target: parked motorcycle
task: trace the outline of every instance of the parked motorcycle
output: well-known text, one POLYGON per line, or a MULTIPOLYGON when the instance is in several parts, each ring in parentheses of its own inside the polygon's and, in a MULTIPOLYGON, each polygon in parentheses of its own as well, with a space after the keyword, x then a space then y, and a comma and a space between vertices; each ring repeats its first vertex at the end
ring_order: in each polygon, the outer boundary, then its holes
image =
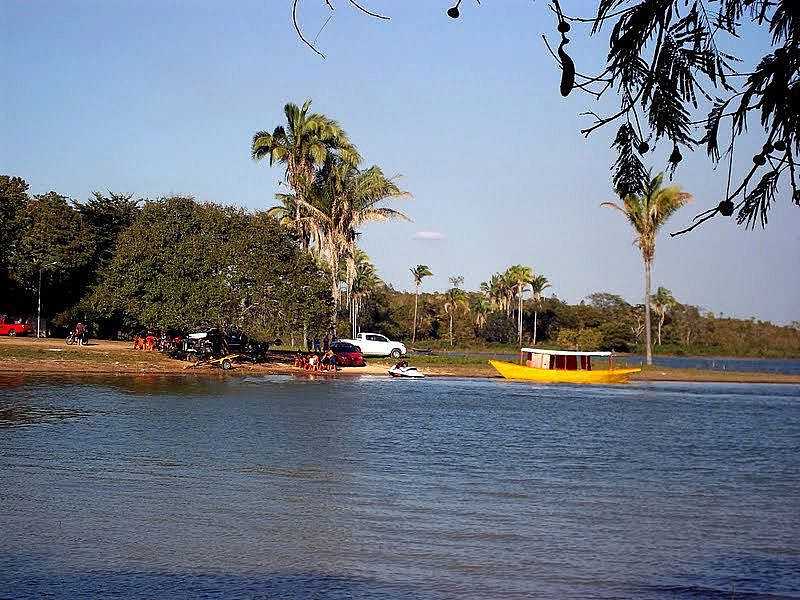
MULTIPOLYGON (((78 344, 81 340, 81 336, 73 330, 71 330, 68 335, 65 341, 67 345, 74 345, 78 344)), ((85 332, 83 335, 83 343, 84 345, 88 343, 88 336, 85 332)))

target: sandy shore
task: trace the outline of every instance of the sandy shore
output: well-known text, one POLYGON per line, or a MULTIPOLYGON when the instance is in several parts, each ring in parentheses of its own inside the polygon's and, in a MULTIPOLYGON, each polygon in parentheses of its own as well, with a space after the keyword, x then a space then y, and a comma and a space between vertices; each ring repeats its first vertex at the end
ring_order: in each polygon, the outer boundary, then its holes
MULTIPOLYGON (((105 374, 128 375, 167 375, 222 374, 220 369, 208 366, 194 367, 185 362, 171 359, 157 352, 134 351, 130 342, 97 340, 84 347, 66 346, 62 339, 0 338, 0 374, 48 374, 101 375, 105 374)), ((633 380, 751 383, 779 383, 800 384, 800 376, 770 373, 740 372, 651 367, 634 376, 633 380)), ((429 376, 495 378, 499 377, 491 366, 483 362, 463 363, 440 361, 433 365, 420 356, 418 367, 429 376)), ((276 362, 254 365, 247 364, 237 365, 232 374, 308 374, 285 362, 286 358, 275 355, 276 362)), ((391 362, 387 360, 370 360, 366 367, 341 369, 335 376, 362 375, 386 375, 391 362)), ((413 358, 409 360, 413 364, 418 361, 413 358)))

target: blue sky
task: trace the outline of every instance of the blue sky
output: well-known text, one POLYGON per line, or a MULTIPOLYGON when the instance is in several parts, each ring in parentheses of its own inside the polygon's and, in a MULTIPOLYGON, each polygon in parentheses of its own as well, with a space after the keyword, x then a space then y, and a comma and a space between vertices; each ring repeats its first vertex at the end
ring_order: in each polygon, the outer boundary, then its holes
MULTIPOLYGON (((409 266, 425 262, 435 273, 425 288, 444 289, 451 274, 463 274, 470 289, 510 264, 523 263, 548 276, 557 295, 573 302, 594 291, 610 291, 641 302, 641 261, 630 231, 618 214, 598 205, 610 199, 611 128, 585 139, 578 133, 591 99, 575 94, 564 100, 558 93, 559 74, 541 43, 541 32, 554 38, 554 25, 544 2, 463 3, 461 20, 445 18, 446 1, 373 2, 369 5, 392 15, 391 22, 373 20, 349 8, 344 0, 317 42, 328 56, 323 61, 300 43, 291 28, 289 0, 234 3, 94 0, 57 2, 2 0, 4 34, 0 40, 0 61, 5 81, 0 93, 0 172, 26 177, 35 194, 52 189, 81 200, 97 188, 154 197, 178 193, 258 209, 271 206, 283 171, 249 160, 251 134, 281 123, 284 102, 312 98, 314 109, 340 120, 369 163, 403 175, 402 186, 415 196, 401 206, 415 222, 369 225, 361 240, 385 280, 400 288, 410 288, 409 266), (440 233, 443 239, 414 239, 419 231, 440 233)), ((798 211, 785 193, 773 210, 767 230, 746 231, 721 218, 684 237, 659 239, 653 284, 668 286, 680 300, 732 315, 788 322, 800 318, 798 211)), ((677 215, 670 228, 676 229, 701 210, 717 204, 724 192, 724 169, 713 171, 702 150, 686 156, 675 180, 696 196, 695 204, 677 215)), ((602 61, 603 40, 586 41, 587 33, 574 31, 569 49, 582 72, 602 61)), ((301 19, 312 38, 326 15, 322 0, 304 0, 301 19)), ((649 157, 656 168, 664 164, 671 149, 664 143, 649 157)), ((745 35, 743 57, 750 58, 758 40, 745 35)), ((755 139, 736 158, 740 165, 749 164, 755 139)))

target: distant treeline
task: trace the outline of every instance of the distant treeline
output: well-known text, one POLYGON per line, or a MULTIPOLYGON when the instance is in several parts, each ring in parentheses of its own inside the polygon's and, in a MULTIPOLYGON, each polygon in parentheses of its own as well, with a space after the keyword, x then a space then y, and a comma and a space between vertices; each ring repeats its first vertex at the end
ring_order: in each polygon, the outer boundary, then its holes
MULTIPOLYGON (((43 313, 51 329, 66 328, 80 320, 90 323, 94 335, 114 337, 145 329, 187 330, 203 326, 235 326, 256 337, 301 341, 304 335, 323 336, 330 328, 333 303, 328 266, 300 243, 291 230, 267 214, 180 197, 140 201, 128 195, 97 192, 84 201, 74 201, 55 192, 30 196, 27 183, 18 177, 0 176, 0 312, 12 318, 35 318, 40 281, 43 313)), ((765 321, 724 318, 675 300, 667 290, 661 289, 653 297, 657 352, 762 356, 800 356, 800 326, 777 326, 765 321)), ((553 346, 636 351, 642 348, 644 309, 610 293, 594 293, 576 306, 537 294, 532 298, 522 295, 522 343, 536 343, 553 346)), ((416 347, 450 346, 450 323, 455 347, 517 346, 519 302, 513 298, 513 285, 503 285, 504 274, 496 274, 477 292, 459 290, 460 278, 451 279, 453 287, 441 293, 421 292, 418 304, 416 347)), ((396 339, 411 340, 416 295, 384 285, 366 255, 358 254, 349 290, 338 314, 338 334, 349 335, 354 320, 358 330, 379 332, 396 339)), ((343 289, 348 276, 344 270, 340 276, 343 289)))
MULTIPOLYGON (((555 297, 523 301, 523 343, 532 343, 535 311, 539 345, 568 348, 577 347, 639 352, 643 346, 644 305, 632 305, 619 296, 608 293, 594 293, 578 304, 569 304, 555 297)), ((778 326, 769 322, 721 317, 697 307, 676 302, 664 315, 660 346, 654 332, 655 351, 663 353, 772 357, 800 357, 800 322, 789 326, 778 326)), ((487 315, 480 310, 485 296, 477 292, 465 292, 471 310, 460 312, 454 320, 455 346, 460 347, 479 347, 489 345, 517 345, 516 317, 513 311, 493 310, 487 315)), ((410 338, 414 311, 414 294, 383 287, 372 295, 364 310, 361 324, 361 329, 379 331, 401 339, 410 338)), ((447 298, 444 293, 423 293, 419 296, 417 347, 448 345, 448 315, 442 310, 447 298)), ((653 327, 658 331, 659 315, 655 313, 653 327)))

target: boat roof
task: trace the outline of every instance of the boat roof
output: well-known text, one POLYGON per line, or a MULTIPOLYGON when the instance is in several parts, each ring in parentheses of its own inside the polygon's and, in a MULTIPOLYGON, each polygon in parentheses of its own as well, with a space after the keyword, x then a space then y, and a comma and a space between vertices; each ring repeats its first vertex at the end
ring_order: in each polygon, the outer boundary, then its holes
POLYGON ((521 351, 524 352, 538 354, 555 355, 578 356, 610 356, 612 353, 608 351, 582 352, 583 351, 569 351, 555 350, 532 348, 522 348, 521 351))

